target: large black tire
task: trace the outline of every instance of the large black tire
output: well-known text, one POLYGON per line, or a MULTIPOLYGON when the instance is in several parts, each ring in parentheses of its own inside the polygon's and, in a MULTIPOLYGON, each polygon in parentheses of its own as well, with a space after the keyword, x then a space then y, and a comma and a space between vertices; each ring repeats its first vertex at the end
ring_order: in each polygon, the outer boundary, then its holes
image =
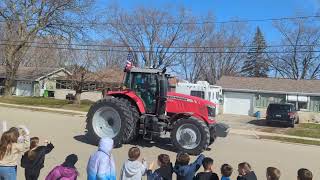
MULTIPOLYGON (((114 140, 114 146, 120 146, 124 143, 130 141, 134 133, 136 126, 136 122, 137 120, 133 118, 133 111, 129 103, 126 99, 118 98, 105 98, 98 101, 92 105, 87 115, 87 136, 90 142, 96 144, 98 143, 100 138, 102 137, 102 133, 97 132, 105 128, 102 124, 100 127, 96 127, 94 120, 94 115, 101 112, 104 108, 108 108, 109 110, 114 112, 113 115, 116 114, 118 118, 112 118, 112 125, 120 121, 120 127, 118 131, 114 137, 110 137, 114 140)), ((107 119, 114 116, 107 114, 101 119, 106 121, 104 122, 112 127, 107 119)))
POLYGON ((204 121, 198 119, 193 117, 188 117, 190 118, 183 118, 178 120, 173 124, 173 128, 171 132, 171 138, 173 146, 180 152, 185 152, 192 155, 197 155, 207 149, 210 143, 210 135, 209 128, 204 121), (188 147, 187 148, 184 144, 191 138, 190 134, 186 133, 180 134, 183 130, 182 129, 190 131, 193 131, 196 136, 195 143, 193 143, 188 147))

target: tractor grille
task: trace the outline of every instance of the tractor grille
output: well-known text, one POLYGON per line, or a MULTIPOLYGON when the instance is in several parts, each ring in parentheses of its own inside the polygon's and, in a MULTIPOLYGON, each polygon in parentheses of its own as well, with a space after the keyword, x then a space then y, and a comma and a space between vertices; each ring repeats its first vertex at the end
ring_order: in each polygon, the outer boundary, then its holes
POLYGON ((214 107, 208 106, 207 108, 208 112, 208 116, 211 117, 215 117, 216 115, 216 108, 214 107))

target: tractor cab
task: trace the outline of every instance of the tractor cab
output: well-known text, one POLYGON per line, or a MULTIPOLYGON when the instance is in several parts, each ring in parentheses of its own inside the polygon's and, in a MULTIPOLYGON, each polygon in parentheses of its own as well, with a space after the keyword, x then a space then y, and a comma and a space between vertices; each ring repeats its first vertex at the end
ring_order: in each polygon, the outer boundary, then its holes
POLYGON ((161 99, 166 98, 166 96, 168 85, 167 74, 165 74, 165 70, 151 69, 134 68, 127 70, 125 76, 123 86, 124 84, 124 87, 129 89, 133 91, 138 96, 142 99, 146 108, 146 113, 157 113, 157 109, 159 102, 160 104, 161 99))

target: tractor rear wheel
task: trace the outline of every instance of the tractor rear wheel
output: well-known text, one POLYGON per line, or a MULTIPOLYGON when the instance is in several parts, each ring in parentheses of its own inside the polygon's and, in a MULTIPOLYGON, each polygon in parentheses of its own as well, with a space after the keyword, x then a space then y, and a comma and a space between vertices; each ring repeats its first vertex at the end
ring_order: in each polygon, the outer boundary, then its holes
POLYGON ((98 101, 92 105, 87 115, 87 131, 88 129, 87 135, 89 139, 92 143, 97 144, 100 138, 104 137, 108 137, 113 138, 115 146, 120 146, 124 143, 128 143, 132 138, 136 129, 136 124, 137 120, 133 117, 133 113, 131 107, 128 103, 129 103, 126 99, 118 98, 106 98, 98 101))
POLYGON ((192 155, 198 155, 208 147, 210 142, 210 134, 208 126, 202 121, 198 119, 193 117, 188 117, 190 118, 183 118, 178 120, 173 124, 173 128, 171 132, 171 139, 174 147, 175 147, 180 151, 185 152, 192 155))

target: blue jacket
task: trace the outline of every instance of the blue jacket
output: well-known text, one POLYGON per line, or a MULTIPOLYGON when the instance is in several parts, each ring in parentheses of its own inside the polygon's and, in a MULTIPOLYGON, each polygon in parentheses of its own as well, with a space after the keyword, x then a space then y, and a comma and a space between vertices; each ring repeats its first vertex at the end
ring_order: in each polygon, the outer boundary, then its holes
POLYGON ((221 180, 231 180, 230 177, 227 177, 223 176, 222 175, 221 180))
POLYGON ((177 164, 175 165, 173 170, 177 175, 177 180, 193 180, 194 177, 199 168, 201 167, 203 159, 205 158, 205 156, 201 154, 196 160, 196 161, 188 165, 186 165, 182 166, 177 164))
POLYGON ((87 172, 88 176, 87 180, 116 180, 116 176, 115 165, 114 160, 111 154, 111 151, 113 147, 113 140, 109 138, 102 138, 99 143, 98 151, 91 155, 87 166, 87 172))

